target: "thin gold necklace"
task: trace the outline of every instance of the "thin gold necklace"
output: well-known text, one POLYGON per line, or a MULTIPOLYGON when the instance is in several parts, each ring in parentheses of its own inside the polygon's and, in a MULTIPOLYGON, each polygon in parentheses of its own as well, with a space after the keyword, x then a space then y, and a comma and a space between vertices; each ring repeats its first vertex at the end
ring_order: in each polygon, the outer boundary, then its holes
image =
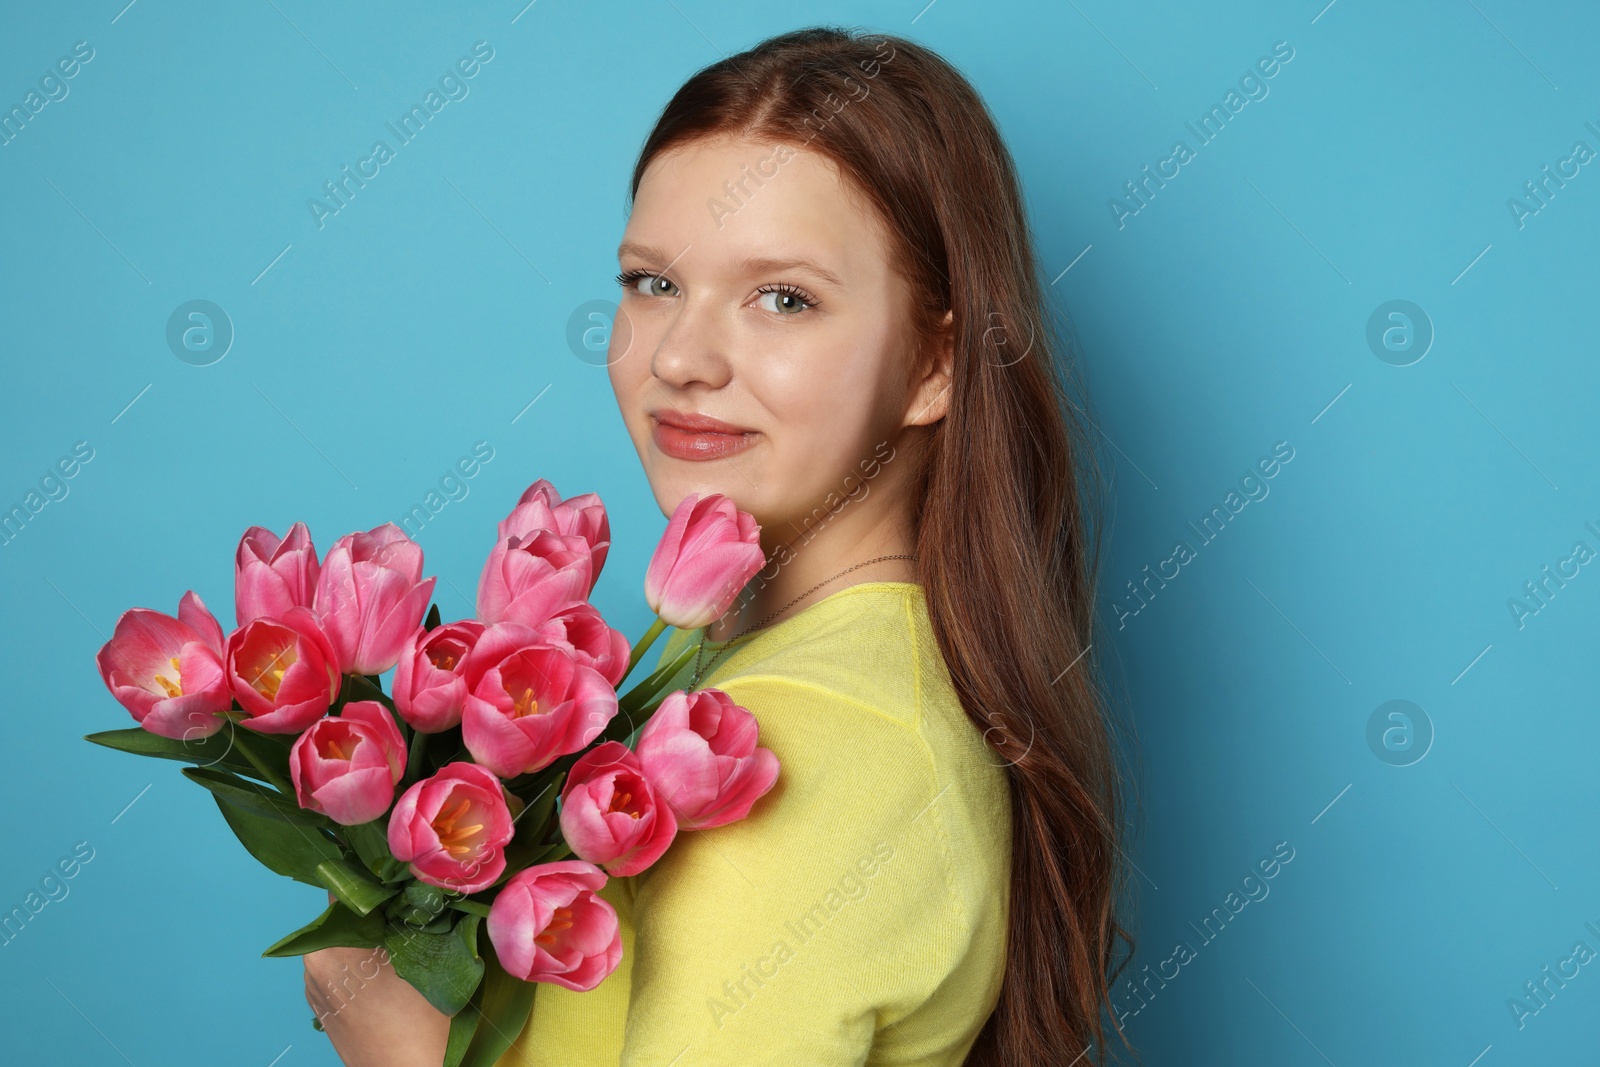
POLYGON ((798 602, 834 580, 855 570, 873 563, 896 559, 916 561, 917 557, 911 554, 892 554, 874 558, 854 565, 818 583, 760 621, 730 638, 703 666, 701 662, 705 644, 704 630, 696 653, 695 668, 688 688, 692 690, 697 687, 702 677, 723 653, 727 651, 738 640, 761 628, 798 602))

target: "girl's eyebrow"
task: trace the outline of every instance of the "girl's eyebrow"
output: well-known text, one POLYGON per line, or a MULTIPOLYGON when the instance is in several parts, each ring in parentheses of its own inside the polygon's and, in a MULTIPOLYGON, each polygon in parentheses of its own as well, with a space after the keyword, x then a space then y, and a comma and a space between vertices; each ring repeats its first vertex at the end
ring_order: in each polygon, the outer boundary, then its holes
POLYGON ((761 257, 749 257, 737 264, 737 269, 744 273, 756 273, 779 272, 789 270, 803 270, 811 273, 829 284, 842 289, 845 285, 836 274, 810 260, 796 258, 788 259, 761 257))
MULTIPOLYGON (((838 288, 845 288, 843 281, 833 272, 811 260, 800 258, 748 257, 733 265, 740 273, 763 273, 790 270, 803 270, 838 288)), ((624 242, 618 247, 618 260, 630 255, 648 261, 662 262, 668 258, 660 249, 633 242, 624 242)))

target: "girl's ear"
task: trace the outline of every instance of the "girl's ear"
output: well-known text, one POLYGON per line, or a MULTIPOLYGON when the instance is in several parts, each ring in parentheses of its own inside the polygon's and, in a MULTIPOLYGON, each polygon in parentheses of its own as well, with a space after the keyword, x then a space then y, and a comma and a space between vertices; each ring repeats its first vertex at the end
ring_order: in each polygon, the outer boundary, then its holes
POLYGON ((953 310, 947 311, 935 341, 933 354, 926 358, 920 380, 915 383, 909 395, 903 426, 930 425, 942 419, 948 410, 949 394, 953 372, 953 351, 954 347, 953 310))

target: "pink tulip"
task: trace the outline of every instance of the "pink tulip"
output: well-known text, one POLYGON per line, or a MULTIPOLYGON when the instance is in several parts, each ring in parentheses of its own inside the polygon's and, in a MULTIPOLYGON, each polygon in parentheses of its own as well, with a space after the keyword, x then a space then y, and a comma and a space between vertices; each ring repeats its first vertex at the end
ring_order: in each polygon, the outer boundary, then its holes
POLYGON ((537 529, 525 534, 512 533, 493 547, 481 573, 476 602, 477 617, 485 623, 514 622, 535 627, 568 607, 584 601, 594 584, 593 552, 589 541, 579 534, 564 535, 548 529, 537 529))
POLYGON ((495 883, 507 864, 503 850, 514 834, 512 818, 500 780, 484 768, 464 761, 446 764, 436 774, 410 787, 395 805, 388 822, 387 841, 393 856, 409 865, 413 876, 428 884, 468 894, 478 892, 495 883))
POLYGON ((623 951, 617 914, 611 904, 595 893, 608 881, 606 874, 591 864, 576 859, 535 865, 512 876, 494 899, 486 925, 497 958, 508 973, 522 980, 552 983, 574 991, 590 991, 617 968, 623 951))
POLYGON ((771 750, 757 746, 758 725, 755 716, 718 689, 710 688, 690 693, 675 691, 665 698, 642 729, 635 749, 642 768, 659 795, 668 803, 682 829, 707 829, 745 818, 755 801, 773 787, 779 773, 779 762, 771 750))
POLYGON ((626 672, 630 656, 630 645, 624 634, 608 625, 598 610, 586 601, 568 608, 534 628, 549 642, 571 648, 579 662, 592 667, 602 675, 613 688, 621 682, 626 672))
POLYGON ((600 734, 618 710, 615 689, 597 670, 583 664, 569 647, 547 643, 534 629, 514 623, 500 623, 486 629, 469 655, 465 672, 467 691, 462 718, 463 742, 475 761, 507 779, 545 767, 562 755, 581 750, 600 734))
POLYGON ((295 522, 282 540, 261 526, 251 526, 241 538, 236 553, 235 602, 237 624, 242 625, 258 617, 276 617, 292 606, 312 607, 320 568, 315 548, 305 523, 295 522))
POLYGON ((473 619, 442 624, 431 631, 418 627, 403 646, 393 679, 393 697, 398 713, 412 727, 424 733, 438 733, 459 725, 467 693, 464 670, 467 657, 486 627, 473 619))
POLYGON ((502 544, 513 535, 525 537, 542 528, 563 535, 579 535, 590 545, 592 577, 597 578, 603 566, 610 543, 608 517, 599 498, 595 493, 585 493, 562 501, 552 484, 544 479, 539 479, 525 490, 511 513, 498 524, 498 539, 502 544))
POLYGON ((234 700, 222 668, 223 637, 220 625, 192 590, 180 598, 177 618, 145 608, 128 609, 118 618, 112 638, 99 649, 96 659, 102 679, 111 692, 145 730, 179 741, 215 734, 224 722, 214 713, 230 709, 234 700))
POLYGON ((224 665, 227 680, 241 708, 251 716, 242 724, 261 733, 287 734, 298 733, 326 714, 342 684, 339 658, 313 611, 295 605, 276 618, 258 618, 237 629, 227 638, 224 665))
POLYGON ((381 674, 396 664, 403 646, 422 622, 437 578, 422 579, 423 549, 391 522, 368 531, 348 534, 336 541, 323 560, 315 593, 315 609, 338 654, 343 671, 370 676, 381 674))
POLYGON ((367 700, 346 703, 339 716, 320 719, 296 739, 290 750, 290 774, 300 807, 325 814, 332 820, 348 827, 368 822, 387 812, 406 764, 405 745, 395 721, 380 702, 367 700))
POLYGON ((743 588, 764 566, 765 557, 759 543, 759 526, 751 515, 738 510, 730 499, 717 493, 702 498, 692 493, 677 506, 648 566, 645 582, 646 601, 656 614, 676 628, 688 630, 705 626, 725 613, 743 588))
POLYGON ((676 835, 677 823, 671 809, 661 802, 634 752, 619 742, 609 740, 584 753, 570 768, 561 797, 559 821, 564 838, 578 857, 600 865, 614 876, 630 876, 647 868, 664 853, 676 835))

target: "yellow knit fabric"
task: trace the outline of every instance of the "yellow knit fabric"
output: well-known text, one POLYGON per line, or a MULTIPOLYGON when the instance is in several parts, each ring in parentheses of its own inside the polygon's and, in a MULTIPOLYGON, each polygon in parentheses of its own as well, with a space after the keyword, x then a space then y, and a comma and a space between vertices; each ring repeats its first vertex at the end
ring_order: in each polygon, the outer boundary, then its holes
MULTIPOLYGON (((579 993, 541 982, 529 1025, 501 1062, 502 1067, 630 1067, 906 1065, 957 1067, 998 999, 1005 958, 1012 818, 1005 768, 958 703, 931 631, 919 584, 869 581, 830 594, 794 616, 732 643, 701 684, 720 688, 759 719, 759 744, 772 749, 782 763, 778 781, 742 821, 705 831, 681 832, 663 857, 637 876, 610 879, 601 893, 618 911, 624 944, 620 966, 593 991, 579 993)), ((658 660, 663 663, 700 639, 702 631, 672 631, 658 660)))

